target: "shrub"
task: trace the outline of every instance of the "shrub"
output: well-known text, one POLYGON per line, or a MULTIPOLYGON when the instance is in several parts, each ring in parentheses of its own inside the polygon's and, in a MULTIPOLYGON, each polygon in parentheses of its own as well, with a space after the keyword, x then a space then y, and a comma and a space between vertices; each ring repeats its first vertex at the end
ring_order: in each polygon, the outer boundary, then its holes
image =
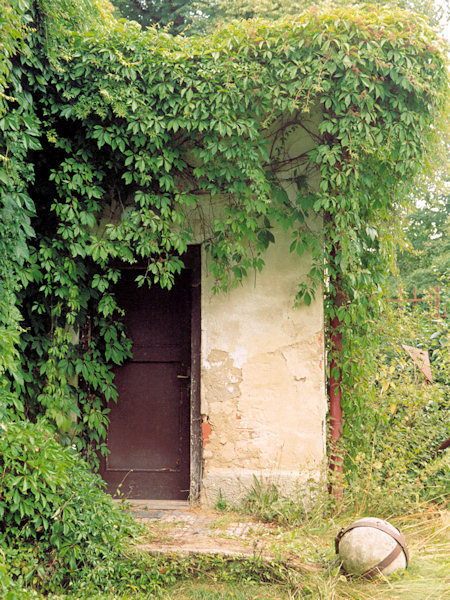
POLYGON ((127 535, 137 530, 132 518, 115 505, 110 497, 103 492, 100 478, 89 470, 85 462, 72 448, 60 446, 53 433, 44 423, 19 422, 7 421, 0 424, 0 544, 9 566, 9 573, 2 574, 2 578, 11 577, 25 586, 29 584, 41 589, 53 589, 67 583, 74 571, 81 572, 97 568, 101 564, 111 562, 111 557, 120 555, 125 550, 127 535))

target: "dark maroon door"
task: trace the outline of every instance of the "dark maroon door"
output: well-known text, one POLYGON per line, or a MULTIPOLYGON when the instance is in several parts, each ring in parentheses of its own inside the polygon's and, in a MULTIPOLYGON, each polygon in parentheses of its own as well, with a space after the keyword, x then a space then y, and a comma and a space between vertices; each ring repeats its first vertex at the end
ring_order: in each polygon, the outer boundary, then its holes
POLYGON ((134 279, 143 272, 136 269, 124 269, 116 293, 118 303, 125 311, 125 323, 128 335, 133 341, 133 358, 116 370, 115 381, 118 392, 118 403, 109 403, 110 413, 110 423, 107 436, 108 455, 101 466, 101 473, 106 482, 110 493, 123 495, 129 498, 162 499, 188 499, 190 483, 190 428, 191 302, 191 271, 185 269, 177 278, 172 290, 163 290, 158 285, 138 287, 134 279))

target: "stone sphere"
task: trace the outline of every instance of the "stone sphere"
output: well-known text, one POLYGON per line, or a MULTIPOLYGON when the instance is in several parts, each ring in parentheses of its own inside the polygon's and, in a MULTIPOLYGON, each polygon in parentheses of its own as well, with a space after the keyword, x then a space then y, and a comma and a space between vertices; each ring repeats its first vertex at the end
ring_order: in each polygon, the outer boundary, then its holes
POLYGON ((405 539, 402 533, 387 521, 370 517, 353 522, 350 526, 341 530, 336 538, 336 552, 342 562, 343 569, 349 574, 366 577, 373 577, 380 574, 389 575, 400 569, 406 569, 409 559, 405 539))

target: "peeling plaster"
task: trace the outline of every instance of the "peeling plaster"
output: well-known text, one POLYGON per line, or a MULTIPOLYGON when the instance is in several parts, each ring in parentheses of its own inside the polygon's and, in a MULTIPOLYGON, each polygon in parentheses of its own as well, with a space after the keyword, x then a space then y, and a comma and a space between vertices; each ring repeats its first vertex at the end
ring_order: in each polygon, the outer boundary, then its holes
POLYGON ((279 239, 266 253, 266 268, 253 280, 244 281, 242 285, 225 295, 209 294, 210 283, 206 269, 203 274, 202 329, 205 334, 202 341, 202 414, 209 425, 203 455, 203 502, 215 502, 220 489, 232 499, 238 497, 245 485, 253 485, 253 475, 260 473, 281 483, 280 493, 288 493, 300 481, 319 478, 325 457, 325 434, 324 425, 327 407, 325 394, 323 328, 323 308, 320 293, 310 307, 293 308, 300 273, 308 273, 310 257, 299 258, 289 255, 287 238, 285 248, 279 239))
POLYGON ((243 365, 244 365, 247 358, 248 352, 248 350, 244 347, 240 346, 236 346, 235 351, 230 353, 230 354, 233 359, 234 365, 237 369, 242 369, 243 365))

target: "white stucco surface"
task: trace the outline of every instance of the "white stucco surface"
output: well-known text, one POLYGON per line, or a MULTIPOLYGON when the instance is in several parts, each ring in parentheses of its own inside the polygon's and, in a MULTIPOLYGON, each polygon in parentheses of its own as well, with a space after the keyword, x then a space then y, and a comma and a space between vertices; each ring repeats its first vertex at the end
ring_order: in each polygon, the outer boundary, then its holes
POLYGON ((324 383, 323 309, 321 292, 310 306, 294 307, 295 294, 300 281, 305 280, 311 257, 300 258, 289 253, 289 238, 280 231, 265 255, 265 266, 261 273, 251 274, 241 286, 223 294, 213 294, 211 277, 207 274, 207 261, 203 260, 202 289, 202 333, 201 408, 203 423, 203 465, 202 502, 213 505, 220 494, 234 502, 247 493, 256 477, 265 484, 275 483, 282 493, 289 494, 309 478, 318 479, 324 462, 326 405, 324 383))

